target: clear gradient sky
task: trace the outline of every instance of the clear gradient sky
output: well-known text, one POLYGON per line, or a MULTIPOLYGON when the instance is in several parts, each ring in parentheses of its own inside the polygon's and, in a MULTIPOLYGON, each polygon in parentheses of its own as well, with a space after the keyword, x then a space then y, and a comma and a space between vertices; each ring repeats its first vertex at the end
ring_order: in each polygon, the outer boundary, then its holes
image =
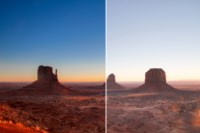
POLYGON ((144 73, 150 68, 163 68, 165 71, 167 76, 167 80, 200 80, 200 0, 108 0, 107 3, 107 75, 114 72, 116 75, 117 81, 144 81, 144 73))
POLYGON ((105 67, 105 0, 1 0, 0 3, 0 81, 32 81, 36 79, 37 69, 38 65, 48 65, 58 69, 58 73, 60 81, 80 82, 89 81, 104 81, 105 67))

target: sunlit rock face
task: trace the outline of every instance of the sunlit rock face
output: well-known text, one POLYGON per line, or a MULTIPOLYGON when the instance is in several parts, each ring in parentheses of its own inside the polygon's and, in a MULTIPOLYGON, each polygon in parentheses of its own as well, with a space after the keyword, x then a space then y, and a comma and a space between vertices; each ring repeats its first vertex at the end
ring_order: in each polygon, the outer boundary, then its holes
POLYGON ((145 83, 137 88, 136 87, 135 91, 144 92, 169 92, 177 90, 171 86, 167 84, 166 79, 166 75, 164 70, 160 68, 152 68, 146 72, 145 75, 145 83))
POLYGON ((120 89, 124 88, 124 87, 117 83, 115 77, 115 75, 114 74, 110 74, 107 79, 107 88, 110 89, 120 89))
POLYGON ((148 83, 166 83, 166 77, 165 73, 162 69, 158 68, 152 68, 154 69, 150 69, 150 70, 146 72, 145 77, 145 84, 148 83))
POLYGON ((49 82, 58 81, 57 76, 57 69, 54 75, 52 67, 48 66, 42 66, 42 65, 38 67, 38 81, 41 82, 49 82))

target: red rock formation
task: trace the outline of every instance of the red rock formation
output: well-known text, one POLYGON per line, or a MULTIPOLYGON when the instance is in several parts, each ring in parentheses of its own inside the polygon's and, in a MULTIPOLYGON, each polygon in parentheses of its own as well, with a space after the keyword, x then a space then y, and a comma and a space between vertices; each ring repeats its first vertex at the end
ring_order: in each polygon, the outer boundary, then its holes
POLYGON ((40 94, 67 94, 72 91, 68 88, 64 86, 60 83, 59 83, 57 75, 57 70, 56 70, 54 75, 52 67, 48 66, 42 66, 42 65, 38 67, 38 79, 36 81, 29 85, 24 87, 21 89, 19 89, 19 92, 25 93, 40 94))
POLYGON ((166 80, 166 76, 164 70, 163 70, 159 68, 153 68, 151 69, 145 73, 145 83, 137 88, 136 87, 135 91, 144 92, 166 92, 175 91, 176 89, 171 86, 167 84, 166 80))
POLYGON ((152 69, 150 69, 150 70, 146 72, 145 77, 145 83, 166 83, 166 77, 165 73, 162 69, 156 68, 152 69))
POLYGON ((107 89, 123 89, 124 87, 117 83, 115 79, 115 75, 114 74, 110 74, 107 79, 107 89))
POLYGON ((43 65, 39 66, 38 71, 38 81, 41 82, 57 82, 58 81, 57 76, 57 71, 56 69, 56 73, 55 75, 52 71, 52 67, 48 66, 41 66, 43 65))
POLYGON ((108 77, 107 82, 110 83, 116 83, 115 76, 114 74, 110 74, 108 77))

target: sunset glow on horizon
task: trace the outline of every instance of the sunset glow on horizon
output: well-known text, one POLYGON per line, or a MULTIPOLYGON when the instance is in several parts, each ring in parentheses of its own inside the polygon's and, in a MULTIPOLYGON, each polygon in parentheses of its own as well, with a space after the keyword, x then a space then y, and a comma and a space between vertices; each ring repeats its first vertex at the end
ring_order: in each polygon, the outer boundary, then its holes
MULTIPOLYGON (((105 75, 104 64, 92 63, 88 63, 86 64, 82 64, 82 65, 81 69, 80 66, 73 66, 73 64, 68 64, 70 65, 64 64, 62 65, 64 66, 54 65, 56 66, 51 65, 47 65, 53 67, 53 73, 55 73, 55 69, 57 69, 58 73, 58 77, 59 81, 64 82, 104 82, 105 80, 105 75)), ((7 69, 11 70, 9 71, 2 71, 0 78, 0 82, 32 82, 36 80, 37 80, 37 70, 39 66, 40 65, 35 66, 27 65, 29 64, 24 64, 22 67, 20 66, 13 69, 13 65, 9 64, 9 65, 5 65, 0 66, 3 68, 3 66, 4 66, 4 70, 7 69)))
MULTIPOLYGON (((105 80, 104 75, 98 75, 100 76, 93 75, 89 75, 91 76, 77 76, 71 77, 73 76, 69 77, 71 76, 65 77, 59 76, 58 78, 60 79, 57 79, 61 82, 74 82, 74 83, 78 82, 76 83, 81 82, 104 82, 105 80)), ((27 76, 24 78, 19 79, 18 77, 13 77, 11 78, 7 76, 4 76, 4 80, 3 78, 0 82, 33 82, 37 80, 37 76, 31 76, 29 77, 27 76)))

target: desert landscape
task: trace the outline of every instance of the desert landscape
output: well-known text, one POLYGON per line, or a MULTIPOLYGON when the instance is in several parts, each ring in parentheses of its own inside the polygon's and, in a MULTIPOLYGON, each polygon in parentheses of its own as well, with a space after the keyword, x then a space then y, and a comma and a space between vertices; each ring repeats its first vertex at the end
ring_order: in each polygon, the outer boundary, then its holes
POLYGON ((108 115, 108 133, 200 133, 200 91, 196 88, 200 88, 200 84, 196 84, 194 89, 192 84, 190 87, 189 85, 183 86, 185 84, 179 84, 175 86, 176 84, 171 85, 167 84, 166 80, 166 76, 165 72, 161 69, 154 68, 145 73, 145 83, 135 88, 127 88, 123 86, 122 89, 118 88, 119 84, 113 79, 112 83, 108 83, 108 103, 107 107, 108 115), (117 86, 117 89, 114 87, 117 86))
POLYGON ((38 71, 38 79, 34 82, 30 84, 26 83, 0 83, 0 91, 1 95, 0 100, 0 129, 1 133, 64 133, 105 133, 105 101, 104 99, 105 87, 103 84, 87 86, 85 85, 63 85, 59 82, 57 72, 53 73, 52 67, 46 66, 39 66, 38 71))
POLYGON ((4 21, 0 21, 0 103, 0 133, 105 133, 105 37, 105 28, 106 0, 63 0, 59 1, 53 0, 47 0, 43 1, 37 0, 12 0, 6 1, 0 1, 0 18, 4 21))

